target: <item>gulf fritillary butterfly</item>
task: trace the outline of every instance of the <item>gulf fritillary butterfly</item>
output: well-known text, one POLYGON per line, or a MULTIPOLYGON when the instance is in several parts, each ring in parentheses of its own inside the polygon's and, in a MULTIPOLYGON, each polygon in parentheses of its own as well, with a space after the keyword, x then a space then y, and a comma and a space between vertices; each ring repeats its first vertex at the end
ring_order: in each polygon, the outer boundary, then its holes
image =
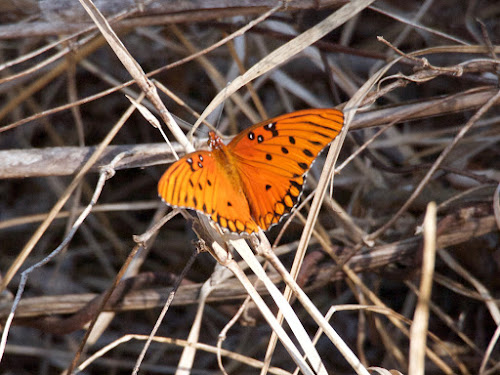
POLYGON ((211 151, 197 151, 186 155, 170 166, 160 179, 158 186, 159 195, 168 205, 181 208, 194 209, 208 215, 223 228, 236 233, 253 233, 261 229, 266 230, 278 223, 283 216, 290 213, 298 203, 306 175, 318 154, 339 134, 344 122, 343 113, 335 109, 309 109, 282 115, 254 125, 242 131, 226 146, 214 132, 210 132, 208 143, 211 151))

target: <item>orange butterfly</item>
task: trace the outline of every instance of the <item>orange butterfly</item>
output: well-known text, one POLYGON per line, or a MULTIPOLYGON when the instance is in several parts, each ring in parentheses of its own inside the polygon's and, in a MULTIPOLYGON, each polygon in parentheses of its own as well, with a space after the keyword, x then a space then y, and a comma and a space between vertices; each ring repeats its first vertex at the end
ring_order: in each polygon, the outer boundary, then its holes
POLYGON ((254 125, 241 132, 226 146, 214 132, 210 132, 208 141, 211 151, 197 151, 189 154, 172 164, 159 181, 158 188, 160 197, 170 206, 197 210, 208 215, 223 228, 233 232, 250 234, 258 231, 259 227, 265 230, 278 223, 283 216, 290 213, 297 204, 301 193, 306 175, 318 154, 339 134, 344 122, 343 113, 335 109, 309 109, 279 116, 254 125))

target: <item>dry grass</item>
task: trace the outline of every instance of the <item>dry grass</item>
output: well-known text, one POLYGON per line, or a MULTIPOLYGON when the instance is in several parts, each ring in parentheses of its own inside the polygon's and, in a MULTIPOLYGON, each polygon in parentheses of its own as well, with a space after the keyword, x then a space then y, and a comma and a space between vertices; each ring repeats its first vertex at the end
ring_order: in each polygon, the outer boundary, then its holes
MULTIPOLYGON (((54 8, 59 2, 24 0, 0 2, 0 189, 1 288, 0 321, 4 332, 0 373, 60 373, 79 364, 88 373, 131 373, 172 287, 197 247, 211 252, 199 255, 183 280, 140 367, 142 373, 174 373, 178 366, 192 368, 192 374, 220 373, 218 361, 229 374, 254 374, 270 364, 269 373, 290 374, 297 367, 281 344, 269 345, 272 330, 251 301, 245 301, 244 274, 235 276, 216 264, 213 256, 233 270, 247 268, 228 259, 226 250, 210 245, 215 234, 194 215, 173 211, 159 231, 150 231, 168 211, 156 196, 156 183, 173 155, 161 136, 130 103, 127 94, 161 121, 177 154, 201 145, 210 125, 229 136, 262 119, 303 108, 340 106, 350 118, 359 105, 339 154, 332 197, 328 194, 328 170, 333 168, 334 155, 322 154, 310 174, 299 214, 267 233, 273 253, 263 240, 257 248, 279 269, 276 253, 315 305, 295 290, 299 301, 292 305, 318 351, 319 373, 353 373, 352 363, 332 345, 332 331, 320 336, 314 306, 329 318, 333 327, 365 366, 381 373, 391 370, 413 374, 492 374, 500 372, 499 334, 500 215, 499 194, 500 171, 499 80, 500 7, 494 0, 472 1, 468 4, 442 0, 422 2, 386 2, 352 1, 345 9, 338 1, 290 1, 284 10, 274 1, 177 2, 171 7, 120 9, 110 0, 103 11, 116 36, 95 13, 93 22, 80 3, 63 4, 64 13, 54 8), (195 123, 194 139, 184 137, 192 128, 195 123), (15 294, 20 302, 11 313, 15 294), (436 201, 435 215, 427 206, 436 201), (40 262, 31 273, 24 272, 40 262)), ((247 270, 250 283, 276 313, 265 287, 247 270)), ((267 266, 270 280, 284 291, 283 279, 267 266)), ((243 240, 223 238, 224 246, 246 246, 243 240)))

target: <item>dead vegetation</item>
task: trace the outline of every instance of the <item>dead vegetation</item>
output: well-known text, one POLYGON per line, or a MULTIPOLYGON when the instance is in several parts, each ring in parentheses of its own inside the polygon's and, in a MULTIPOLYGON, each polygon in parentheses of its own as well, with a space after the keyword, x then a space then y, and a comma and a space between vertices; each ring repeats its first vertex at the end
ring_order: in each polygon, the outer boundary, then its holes
MULTIPOLYGON (((500 5, 492 0, 461 2, 438 0, 422 2, 321 1, 246 1, 132 2, 94 1, 111 25, 111 30, 89 2, 11 0, 0 3, 0 240, 2 356, 0 373, 52 374, 85 367, 85 373, 131 373, 160 312, 188 261, 193 260, 140 367, 142 373, 174 373, 179 365, 195 374, 220 373, 220 363, 229 374, 257 374, 264 363, 273 374, 291 374, 297 366, 280 343, 273 352, 268 347, 272 330, 254 305, 247 300, 238 322, 228 327, 248 294, 240 280, 214 265, 229 260, 210 245, 214 235, 193 213, 174 214, 157 198, 156 182, 174 156, 157 129, 150 125, 126 96, 142 104, 163 125, 176 153, 203 146, 210 125, 228 137, 263 119, 304 108, 336 107, 354 115, 337 164, 332 197, 321 169, 333 168, 324 151, 309 175, 299 214, 267 233, 274 252, 288 269, 297 267, 296 280, 322 314, 332 313, 331 324, 364 366, 413 374, 493 374, 499 372, 500 202, 499 59, 500 5), (193 139, 184 139, 172 119, 188 134, 194 124, 199 125, 193 139), (147 231, 167 213, 169 221, 158 232, 147 231), (184 342, 200 323, 199 335, 184 342), (269 349, 273 362, 263 360, 269 349), (207 251, 192 259, 197 249, 207 251), (226 339, 217 344, 222 331, 226 339)), ((313 373, 354 373, 351 362, 323 334, 315 345, 323 367, 313 373)), ((319 327, 309 304, 298 297, 291 303, 307 333, 313 337, 319 327)), ((276 314, 276 309, 267 289, 247 270, 250 281, 276 314)), ((283 279, 270 267, 266 268, 272 282, 284 291, 283 279)), ((241 246, 236 239, 226 240, 226 246, 241 246)), ((279 268, 271 254, 266 260, 279 268)))

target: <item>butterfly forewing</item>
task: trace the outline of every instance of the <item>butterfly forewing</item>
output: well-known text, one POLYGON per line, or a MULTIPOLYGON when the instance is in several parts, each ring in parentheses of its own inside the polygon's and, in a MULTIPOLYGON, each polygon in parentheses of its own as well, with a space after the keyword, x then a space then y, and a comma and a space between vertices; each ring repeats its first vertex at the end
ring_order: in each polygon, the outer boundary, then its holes
POLYGON ((240 133, 228 146, 235 159, 249 203, 252 216, 261 228, 266 229, 275 224, 297 204, 298 198, 302 190, 303 178, 322 149, 332 141, 339 133, 343 125, 343 113, 333 109, 299 111, 271 119, 253 126, 240 133))

